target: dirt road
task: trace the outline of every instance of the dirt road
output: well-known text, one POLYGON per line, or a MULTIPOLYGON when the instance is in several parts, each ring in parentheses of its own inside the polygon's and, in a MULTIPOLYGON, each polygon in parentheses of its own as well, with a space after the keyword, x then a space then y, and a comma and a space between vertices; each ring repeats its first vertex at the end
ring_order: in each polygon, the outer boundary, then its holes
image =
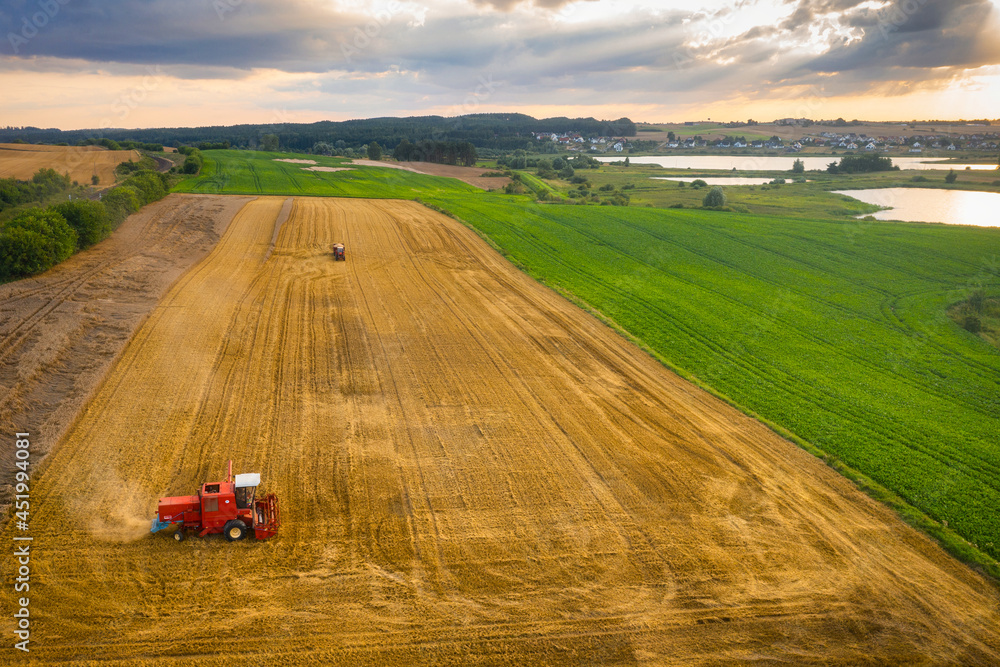
MULTIPOLYGON (((7 434, 17 431, 31 432, 36 463, 58 441, 132 335, 174 281, 210 251, 234 215, 250 198, 172 195, 128 218, 110 238, 76 255, 41 276, 0 285, 0 432, 7 434)), ((13 469, 13 443, 5 440, 0 447, 0 508, 5 509, 12 496, 11 478, 6 472, 13 469)))
MULTIPOLYGON (((997 591, 827 467, 757 423, 673 375, 585 313, 521 275, 459 223, 409 202, 297 198, 289 214, 284 198, 260 198, 244 206, 212 253, 174 285, 133 338, 32 489, 34 660, 137 665, 178 658, 183 664, 718 664, 727 662, 993 664, 1000 660, 1000 618, 997 591), (284 527, 275 539, 260 543, 191 538, 181 543, 147 532, 158 495, 191 493, 200 481, 221 477, 229 457, 238 472, 258 472, 283 503, 284 527), (347 262, 334 262, 328 250, 337 240, 347 243, 347 262)), ((9 638, 14 627, 8 613, 0 629, 9 638)), ((12 659, 9 641, 0 656, 12 659)))

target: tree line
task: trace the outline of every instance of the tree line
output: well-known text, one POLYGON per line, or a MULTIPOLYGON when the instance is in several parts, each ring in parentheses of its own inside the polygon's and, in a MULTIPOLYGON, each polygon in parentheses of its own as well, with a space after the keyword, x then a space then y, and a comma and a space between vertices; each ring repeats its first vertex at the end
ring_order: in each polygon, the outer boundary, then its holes
POLYGON ((843 173, 845 174, 875 172, 879 171, 898 170, 899 166, 893 166, 891 158, 871 153, 859 155, 846 155, 842 157, 839 163, 835 162, 828 163, 827 172, 833 174, 843 173))
POLYGON ((86 142, 108 145, 105 140, 125 148, 127 140, 145 144, 173 146, 228 143, 227 147, 259 149, 265 135, 274 135, 285 150, 308 152, 318 142, 336 143, 342 141, 346 146, 356 149, 374 142, 393 151, 404 139, 414 144, 422 141, 443 142, 469 142, 479 149, 503 150, 507 151, 541 144, 532 132, 559 133, 577 132, 585 136, 636 136, 636 124, 629 119, 605 120, 564 117, 537 119, 526 114, 474 114, 452 118, 437 116, 363 119, 337 122, 328 121, 306 124, 283 123, 185 128, 170 128, 83 130, 66 131, 28 127, 0 129, 0 143, 19 139, 35 143, 86 142))
MULTIPOLYGON (((116 141, 106 137, 98 138, 90 137, 77 142, 77 146, 95 145, 102 146, 111 150, 143 150, 153 152, 163 152, 163 143, 145 142, 130 140, 126 140, 116 141)), ((64 146, 67 143, 62 142, 64 146)))
POLYGON ((72 186, 68 174, 62 175, 50 168, 43 168, 34 174, 30 181, 20 181, 13 178, 0 179, 0 211, 28 203, 44 200, 55 194, 64 192, 72 186))
POLYGON ((124 219, 144 206, 165 196, 169 188, 168 175, 148 170, 134 172, 118 186, 106 192, 99 201, 80 199, 63 202, 52 206, 30 208, 15 216, 0 229, 0 280, 9 280, 28 276, 43 272, 77 252, 106 238, 124 219))

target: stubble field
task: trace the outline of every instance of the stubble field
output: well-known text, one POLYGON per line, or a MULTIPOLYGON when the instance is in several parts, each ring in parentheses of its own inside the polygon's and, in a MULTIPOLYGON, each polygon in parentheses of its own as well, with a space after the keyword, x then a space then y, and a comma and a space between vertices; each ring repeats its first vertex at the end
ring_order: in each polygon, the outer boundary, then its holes
MULTIPOLYGON (((57 444, 133 334, 173 283, 214 247, 228 223, 248 198, 193 195, 174 195, 126 219, 110 238, 81 252, 42 275, 0 285, 0 432, 9 434, 30 428, 33 460, 37 463, 57 444)), ((0 477, 0 509, 5 510, 15 494, 13 474, 0 477)), ((0 470, 13 472, 15 460, 11 441, 0 449, 0 470)))
POLYGON ((62 175, 68 173, 71 180, 87 185, 91 184, 91 178, 95 173, 99 178, 100 184, 112 184, 115 180, 114 168, 122 162, 137 161, 142 157, 139 152, 132 150, 113 151, 94 146, 70 147, 24 144, 0 144, 0 178, 14 178, 20 180, 30 180, 39 169, 50 168, 62 175))
POLYGON ((244 206, 210 255, 177 282, 139 330, 32 487, 34 661, 148 664, 171 658, 187 663, 380 664, 713 664, 740 661, 840 664, 855 662, 994 664, 1000 657, 1000 616, 995 589, 813 457, 759 424, 675 376, 596 320, 517 271, 466 228, 413 202, 265 197, 244 206), (219 537, 175 541, 146 532, 159 495, 192 493, 199 482, 220 478, 230 457, 238 473, 256 471, 281 499, 285 525, 272 541, 228 544, 219 537), (333 262, 328 249, 337 240, 347 243, 347 262, 333 262))

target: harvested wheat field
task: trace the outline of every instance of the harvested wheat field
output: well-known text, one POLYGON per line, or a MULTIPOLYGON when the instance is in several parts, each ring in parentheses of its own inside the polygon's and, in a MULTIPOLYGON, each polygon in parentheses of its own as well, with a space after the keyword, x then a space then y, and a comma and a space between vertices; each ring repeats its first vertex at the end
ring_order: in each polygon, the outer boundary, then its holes
POLYGON ((98 175, 101 184, 110 184, 115 182, 114 168, 123 161, 138 161, 141 157, 139 152, 132 150, 111 151, 98 146, 69 147, 25 144, 0 144, 0 178, 14 178, 20 180, 29 180, 41 168, 52 168, 60 174, 68 173, 71 179, 80 183, 89 185, 94 174, 98 175))
MULTIPOLYGON (((171 658, 182 664, 716 664, 734 662, 813 664, 880 663, 988 665, 1000 661, 1000 619, 997 590, 810 455, 676 376, 584 312, 522 275, 461 224, 410 202, 271 197, 246 203, 211 254, 176 283, 138 331, 32 487, 32 659, 40 663, 152 664, 171 658), (284 526, 271 541, 228 543, 219 536, 175 541, 147 531, 159 495, 193 493, 200 482, 221 478, 230 457, 237 472, 261 472, 263 487, 280 496, 284 526), (340 240, 347 245, 347 262, 333 262, 329 247, 340 240)), ((12 637, 9 613, 0 628, 12 637)))

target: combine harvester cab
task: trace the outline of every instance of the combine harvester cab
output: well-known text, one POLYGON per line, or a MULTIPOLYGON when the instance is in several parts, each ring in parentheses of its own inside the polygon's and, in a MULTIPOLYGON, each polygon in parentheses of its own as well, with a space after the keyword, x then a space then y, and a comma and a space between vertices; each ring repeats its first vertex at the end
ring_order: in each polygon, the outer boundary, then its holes
POLYGON ((333 245, 333 256, 335 261, 346 261, 345 251, 345 247, 343 243, 338 243, 333 245))
POLYGON ((261 475, 257 473, 233 475, 230 460, 228 478, 223 482, 212 482, 203 484, 197 495, 160 498, 157 515, 153 520, 151 529, 154 533, 176 524, 174 540, 183 541, 186 531, 196 531, 199 537, 221 533, 230 541, 243 540, 249 531, 253 530, 255 538, 263 540, 275 535, 280 525, 280 519, 277 497, 272 493, 259 499, 255 498, 261 475))

